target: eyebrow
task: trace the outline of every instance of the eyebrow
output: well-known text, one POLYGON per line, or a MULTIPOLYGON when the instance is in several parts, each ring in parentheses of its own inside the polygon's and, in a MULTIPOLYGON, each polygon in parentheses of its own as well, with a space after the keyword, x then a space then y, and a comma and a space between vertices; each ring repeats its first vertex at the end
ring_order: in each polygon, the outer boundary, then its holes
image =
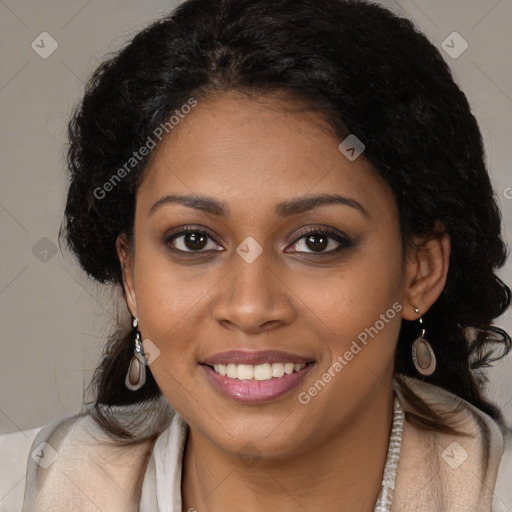
MULTIPOLYGON (((315 196, 304 196, 285 201, 277 204, 275 210, 277 216, 283 218, 302 213, 321 206, 335 204, 346 206, 356 209, 365 216, 369 216, 368 212, 359 202, 354 199, 335 194, 324 194, 315 196)), ((164 205, 173 204, 179 204, 214 215, 221 217, 230 217, 230 211, 226 204, 209 197, 202 196, 182 195, 166 195, 155 202, 149 210, 148 215, 152 214, 158 209, 164 205)))

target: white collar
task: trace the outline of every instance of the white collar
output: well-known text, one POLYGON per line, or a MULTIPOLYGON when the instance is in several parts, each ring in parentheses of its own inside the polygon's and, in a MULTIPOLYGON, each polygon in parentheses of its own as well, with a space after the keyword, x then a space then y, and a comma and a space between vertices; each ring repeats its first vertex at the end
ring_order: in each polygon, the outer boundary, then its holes
POLYGON ((177 412, 169 426, 156 440, 146 471, 143 484, 139 512, 182 512, 181 480, 184 449, 189 427, 177 412))

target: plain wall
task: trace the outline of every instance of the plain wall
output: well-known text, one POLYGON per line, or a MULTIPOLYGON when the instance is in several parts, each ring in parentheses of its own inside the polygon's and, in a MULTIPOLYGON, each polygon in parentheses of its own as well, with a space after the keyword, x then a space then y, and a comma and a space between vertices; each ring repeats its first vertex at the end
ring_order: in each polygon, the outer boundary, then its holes
MULTIPOLYGON (((78 411, 84 396, 84 390, 115 318, 114 293, 87 280, 68 253, 62 254, 58 248, 57 237, 65 201, 65 131, 69 114, 83 93, 85 81, 106 53, 116 50, 141 28, 178 4, 161 0, 53 1, 4 0, 0 3, 1 73, 0 80, 1 132, 0 163, 0 228, 2 236, 0 253, 0 434, 44 425, 57 416, 78 411), (30 45, 43 32, 48 32, 58 44, 57 50, 44 60, 30 45)), ((512 238, 512 76, 512 40, 510 26, 512 2, 506 0, 390 1, 380 3, 410 19, 439 47, 451 32, 457 31, 468 43, 468 49, 455 59, 441 49, 457 81, 467 95, 484 137, 490 174, 504 214, 504 233, 509 245, 512 238)), ((503 407, 508 421, 512 423, 512 359, 512 355, 490 371, 489 397, 503 407)), ((512 332, 512 316, 509 312, 495 323, 512 332)), ((499 273, 506 283, 511 284, 512 264, 511 260, 499 273)), ((45 36, 45 52, 50 48, 50 40, 45 36)), ((459 42, 447 42, 457 50, 459 42)))

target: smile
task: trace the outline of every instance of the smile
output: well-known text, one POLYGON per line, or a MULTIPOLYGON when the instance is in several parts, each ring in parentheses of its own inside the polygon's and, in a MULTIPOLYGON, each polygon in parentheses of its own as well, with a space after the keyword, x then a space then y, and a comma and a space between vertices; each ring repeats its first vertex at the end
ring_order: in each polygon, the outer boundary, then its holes
POLYGON ((235 350, 216 354, 203 360, 200 365, 213 389, 224 397, 245 404, 257 404, 268 403, 288 394, 294 389, 298 387, 315 365, 315 361, 305 356, 272 350, 251 351, 235 350))
POLYGON ((266 363, 257 365, 243 364, 217 364, 213 365, 214 371, 221 376, 225 376, 231 379, 264 381, 276 378, 281 378, 285 375, 289 375, 295 372, 298 372, 306 366, 306 363, 292 363, 294 362, 278 363, 266 363))

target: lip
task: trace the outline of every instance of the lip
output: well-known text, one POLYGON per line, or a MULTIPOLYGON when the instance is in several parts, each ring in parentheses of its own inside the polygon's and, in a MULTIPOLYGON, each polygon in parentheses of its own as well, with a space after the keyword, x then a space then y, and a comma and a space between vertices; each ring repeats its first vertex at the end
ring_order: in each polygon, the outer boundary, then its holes
POLYGON ((290 362, 302 364, 314 361, 310 358, 291 353, 274 350, 246 351, 239 350, 224 351, 226 352, 217 353, 207 358, 201 363, 212 366, 216 364, 246 364, 255 365, 267 363, 285 363, 290 362))
MULTIPOLYGON (((201 364, 207 378, 214 388, 227 397, 237 402, 248 404, 261 404, 271 402, 290 392, 300 384, 311 370, 315 363, 310 360, 306 360, 306 366, 297 372, 277 378, 261 381, 253 380, 242 380, 234 379, 218 374, 212 367, 207 364, 201 364)), ((261 363, 245 363, 248 364, 263 364, 261 363)), ((293 361, 287 358, 288 363, 293 361)), ((273 361, 276 362, 284 362, 282 361, 273 361)), ((288 353, 287 357, 291 357, 288 353)))

